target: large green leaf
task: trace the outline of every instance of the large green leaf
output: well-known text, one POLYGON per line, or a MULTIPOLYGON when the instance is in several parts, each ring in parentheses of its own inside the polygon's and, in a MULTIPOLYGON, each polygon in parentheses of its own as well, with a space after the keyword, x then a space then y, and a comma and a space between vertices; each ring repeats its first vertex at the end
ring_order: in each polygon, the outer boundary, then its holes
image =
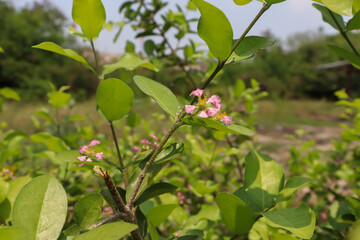
POLYGON ((96 39, 102 29, 102 28, 106 21, 106 15, 104 7, 101 0, 73 0, 72 16, 75 23, 79 24, 81 28, 83 33, 91 40, 96 39))
POLYGON ((42 239, 46 240, 57 239, 65 222, 67 211, 67 197, 64 189, 57 179, 50 175, 43 175, 33 179, 23 187, 16 198, 13 208, 12 217, 12 222, 14 227, 18 227, 26 229, 28 233, 27 239, 32 240, 42 239))
POLYGON ((151 208, 147 214, 147 218, 149 222, 151 222, 152 225, 156 227, 166 220, 167 218, 171 213, 177 206, 176 204, 163 204, 161 205, 156 206, 152 208, 151 208))
POLYGON ((96 73, 94 70, 87 62, 84 58, 71 49, 64 49, 58 45, 54 43, 50 42, 43 42, 43 43, 33 46, 33 48, 35 48, 44 50, 60 54, 73 59, 83 64, 84 67, 91 70, 95 73, 96 73))
POLYGON ((284 185, 284 170, 282 166, 278 164, 268 156, 264 154, 259 153, 256 151, 252 151, 245 157, 245 169, 244 184, 245 190, 255 204, 259 206, 263 209, 269 208, 273 206, 276 195, 277 196, 284 185))
POLYGON ((349 20, 346 27, 347 31, 355 30, 360 29, 360 11, 358 12, 357 12, 355 16, 353 18, 349 20))
MULTIPOLYGON (((232 63, 232 62, 236 63, 250 58, 254 56, 256 52, 271 47, 275 42, 275 40, 272 40, 264 37, 256 36, 248 36, 243 39, 232 54, 228 60, 227 63, 232 63)), ((236 41, 237 40, 234 40, 234 45, 236 41)))
POLYGON ((280 195, 277 201, 281 201, 289 199, 298 189, 311 182, 314 182, 314 180, 312 179, 300 176, 296 176, 287 180, 285 187, 280 191, 280 195))
POLYGON ((360 1, 358 1, 354 0, 353 3, 353 12, 354 16, 359 10, 360 12, 360 1))
POLYGON ((82 231, 86 229, 94 223, 99 217, 101 215, 103 203, 103 199, 102 195, 95 193, 86 196, 80 199, 77 203, 74 208, 74 216, 79 230, 82 231))
POLYGON ((202 0, 192 0, 198 8, 201 14, 197 28, 199 37, 205 41, 209 48, 211 52, 216 58, 220 60, 224 60, 230 55, 232 48, 233 32, 232 27, 228 19, 223 12, 214 6, 202 0))
POLYGON ((6 87, 1 89, 0 90, 0 95, 1 95, 6 98, 8 99, 12 99, 18 101, 20 101, 20 97, 17 92, 11 89, 11 88, 6 87))
POLYGON ((235 4, 240 5, 245 5, 251 2, 253 0, 233 0, 235 4))
POLYGON ((249 232, 255 222, 255 216, 251 210, 241 199, 234 195, 229 193, 222 192, 216 196, 216 202, 220 209, 221 214, 224 222, 227 228, 232 232, 238 234, 244 234, 249 232))
POLYGON ((265 0, 266 2, 270 4, 274 4, 279 3, 284 1, 286 0, 265 0))
POLYGON ((0 180, 0 204, 5 200, 9 191, 9 183, 4 181, 1 177, 0 180))
POLYGON ((350 62, 353 66, 359 69, 360 69, 360 57, 353 53, 349 51, 339 47, 332 45, 328 45, 329 48, 338 55, 343 58, 350 62))
POLYGON ((36 143, 41 143, 45 144, 48 148, 48 149, 53 151, 56 152, 60 152, 68 149, 68 148, 61 138, 55 137, 50 134, 46 132, 39 132, 41 133, 37 133, 30 136, 31 140, 36 143))
POLYGON ((152 185, 143 192, 139 197, 135 203, 135 205, 139 205, 147 200, 155 197, 165 193, 169 193, 174 191, 178 188, 177 187, 169 183, 164 182, 160 182, 152 185))
POLYGON ((334 12, 343 15, 350 16, 352 12, 352 6, 353 0, 321 0, 322 3, 328 8, 334 12))
POLYGON ((134 94, 131 88, 124 82, 119 79, 111 78, 103 81, 98 86, 96 94, 96 98, 97 104, 108 121, 113 121, 118 120, 125 116, 131 109, 133 104, 134 94))
POLYGON ((165 86, 155 81, 148 78, 141 76, 138 75, 134 76, 134 81, 139 88, 143 92, 147 95, 153 98, 165 112, 169 113, 172 117, 176 118, 176 116, 179 106, 180 106, 178 101, 175 95, 165 86))
POLYGON ((331 14, 327 8, 321 5, 317 4, 314 3, 313 6, 320 11, 323 21, 331 25, 331 26, 337 30, 339 30, 338 23, 342 30, 345 30, 345 24, 342 16, 336 13, 333 13, 336 23, 331 15, 331 14))
POLYGON ((29 239, 27 233, 27 232, 25 229, 17 227, 2 227, 4 228, 0 228, 0 239, 9 240, 27 240, 29 239))
POLYGON ((92 230, 79 235, 73 240, 100 240, 98 239, 105 240, 116 240, 120 239, 130 233, 134 230, 138 228, 137 225, 124 222, 112 222, 114 223, 109 223, 101 226, 92 230))
POLYGON ((29 176, 21 176, 23 177, 18 177, 10 181, 9 182, 9 191, 7 195, 7 197, 13 207, 16 197, 24 185, 31 180, 31 177, 29 176))
POLYGON ((253 136, 254 132, 246 127, 234 124, 227 126, 224 125, 219 122, 209 118, 193 117, 188 117, 181 120, 186 124, 194 126, 198 126, 206 128, 217 131, 220 131, 226 133, 230 133, 248 136, 253 136))
POLYGON ((117 62, 103 66, 103 70, 102 73, 104 76, 111 73, 116 70, 122 68, 126 69, 127 70, 132 71, 137 68, 140 67, 146 68, 153 71, 157 72, 158 70, 154 65, 149 62, 142 60, 137 54, 130 52, 128 52, 121 56, 121 57, 117 62))
POLYGON ((304 204, 297 208, 281 209, 262 213, 266 221, 271 227, 280 228, 287 230, 294 234, 297 237, 305 239, 310 239, 313 235, 315 228, 316 219, 314 213, 308 206, 304 204))

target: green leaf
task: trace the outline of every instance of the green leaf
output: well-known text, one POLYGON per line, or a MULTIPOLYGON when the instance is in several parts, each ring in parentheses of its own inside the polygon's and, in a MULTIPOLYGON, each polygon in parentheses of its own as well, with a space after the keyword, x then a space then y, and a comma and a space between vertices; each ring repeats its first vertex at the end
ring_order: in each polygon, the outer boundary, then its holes
POLYGON ((11 207, 12 207, 10 202, 8 198, 6 198, 0 205, 0 221, 1 219, 4 223, 5 222, 9 219, 11 212, 11 207))
POLYGON ((68 28, 70 35, 78 37, 84 40, 85 41, 90 41, 90 39, 84 34, 78 31, 70 26, 68 26, 68 28))
POLYGON ((191 185, 192 190, 197 194, 202 195, 213 193, 213 192, 218 190, 219 188, 219 184, 212 181, 209 181, 199 180, 197 181, 191 185))
POLYGON ((141 212, 140 208, 137 208, 135 212, 135 214, 140 233, 143 239, 145 239, 146 235, 147 235, 147 231, 148 223, 146 218, 142 211, 141 212))
POLYGON ((230 133, 248 136, 253 136, 254 132, 246 127, 234 124, 227 126, 224 125, 219 122, 209 118, 193 117, 188 117, 181 120, 185 123, 189 125, 202 127, 217 131, 220 131, 226 133, 230 133))
POLYGON ((236 234, 244 234, 249 232, 255 222, 255 216, 251 210, 241 199, 234 195, 229 193, 222 192, 216 196, 216 202, 220 209, 221 215, 224 222, 227 228, 232 232, 236 234))
POLYGON ((64 142, 60 138, 52 136, 52 135, 46 132, 39 132, 41 133, 37 133, 30 136, 31 140, 36 143, 41 143, 45 144, 48 148, 48 149, 53 151, 56 152, 61 152, 68 149, 68 148, 64 142))
POLYGON ((152 208, 151 208, 147 214, 147 218, 150 223, 155 227, 156 227, 166 220, 167 218, 171 213, 177 206, 176 204, 162 204, 164 205, 159 205, 152 208))
POLYGON ((149 62, 142 60, 139 56, 132 52, 128 52, 124 54, 123 54, 119 60, 117 62, 103 66, 103 70, 102 73, 104 76, 111 73, 116 70, 122 68, 131 71, 139 67, 147 68, 148 69, 156 72, 159 71, 154 65, 149 62))
POLYGON ((349 51, 339 47, 332 45, 328 45, 329 48, 338 55, 348 61, 355 67, 359 69, 360 69, 360 57, 353 53, 349 51))
POLYGON ((70 102, 71 98, 71 94, 62 92, 54 91, 49 93, 48 92, 49 103, 53 106, 57 108, 59 108, 65 106, 70 102))
POLYGON ((7 197, 13 207, 16 197, 24 185, 31 180, 31 177, 27 176, 21 176, 23 177, 18 177, 10 181, 9 182, 9 191, 7 195, 7 197))
POLYGON ((54 43, 50 42, 43 42, 43 43, 33 46, 33 48, 41 49, 44 50, 60 54, 75 60, 81 63, 82 63, 85 68, 89 69, 95 73, 96 73, 94 69, 90 66, 84 58, 71 49, 64 49, 58 45, 54 43))
POLYGON ((266 2, 270 4, 274 4, 279 3, 284 1, 286 0, 265 0, 266 2))
POLYGON ((67 162, 77 162, 80 161, 76 158, 80 156, 80 154, 78 150, 65 150, 67 151, 63 151, 56 154, 56 158, 60 161, 67 162))
POLYGON ((130 112, 127 117, 126 122, 127 126, 131 127, 132 128, 133 128, 139 125, 140 123, 140 114, 132 112, 130 112))
POLYGON ((106 16, 105 9, 101 1, 102 0, 73 0, 72 17, 74 22, 80 25, 83 33, 92 41, 96 39, 102 29, 102 28, 106 21, 106 16))
POLYGON ((309 178, 299 176, 295 176, 295 177, 290 178, 286 183, 285 187, 280 191, 280 195, 278 200, 277 198, 278 203, 280 201, 283 201, 291 198, 292 195, 300 188, 307 184, 307 183, 314 182, 314 180, 309 178))
POLYGON ((1 177, 0 179, 0 203, 2 203, 6 198, 9 191, 9 183, 4 181, 1 177))
MULTIPOLYGON (((248 36, 243 39, 227 61, 227 63, 237 63, 247 59, 252 58, 255 54, 255 53, 259 51, 270 47, 273 46, 276 41, 264 37, 254 36, 248 36)), ((234 40, 234 45, 236 41, 237 40, 234 40)))
POLYGON ((148 78, 142 76, 136 75, 135 77, 134 75, 134 80, 135 84, 139 87, 139 89, 147 95, 153 98, 159 105, 162 109, 176 119, 176 115, 179 107, 180 106, 178 101, 175 95, 165 86, 155 81, 148 78))
POLYGON ((251 2, 253 0, 233 0, 235 4, 240 5, 245 5, 251 2))
POLYGON ((347 31, 355 30, 360 29, 360 11, 358 12, 357 12, 355 16, 349 20, 346 27, 347 31))
POLYGON ((198 8, 201 14, 197 28, 199 37, 205 41, 209 48, 211 52, 216 58, 220 60, 224 60, 230 55, 232 48, 233 32, 232 27, 228 19, 223 12, 214 6, 202 0, 192 0, 198 8))
MULTIPOLYGON (((126 202, 129 201, 130 198, 137 184, 138 179, 142 170, 141 168, 136 167, 133 172, 129 180, 129 182, 126 191, 126 202)), ((141 184, 135 199, 136 200, 146 188, 149 182, 149 174, 147 174, 141 184)))
POLYGON ((339 30, 337 24, 338 22, 339 24, 341 29, 344 30, 345 30, 345 24, 342 16, 336 13, 333 13, 334 16, 336 20, 336 22, 334 21, 332 16, 331 15, 331 14, 327 8, 321 5, 317 4, 313 4, 313 6, 321 12, 322 17, 323 21, 329 24, 334 28, 337 30, 339 30))
POLYGON ((114 223, 109 223, 101 226, 92 230, 79 235, 79 236, 75 237, 74 240, 100 240, 98 239, 105 240, 118 240, 132 232, 134 230, 138 228, 137 225, 124 222, 112 222, 114 223))
POLYGON ((328 8, 334 12, 343 15, 350 16, 352 12, 352 4, 353 0, 321 0, 322 3, 328 8))
POLYGON ((16 92, 10 88, 6 87, 1 89, 0 90, 0 95, 1 95, 6 98, 8 99, 12 99, 18 101, 20 101, 20 97, 17 92, 16 92))
POLYGON ((174 191, 178 188, 177 187, 169 183, 164 182, 160 182, 152 185, 145 190, 139 197, 135 203, 134 205, 138 205, 137 206, 149 199, 153 198, 165 193, 169 193, 174 191))
POLYGON ((4 228, 0 228, 0 239, 15 240, 28 240, 28 234, 26 230, 22 228, 16 227, 2 227, 4 228))
POLYGON ((101 215, 103 203, 103 199, 102 195, 95 193, 86 196, 80 199, 77 203, 74 208, 74 216, 78 227, 80 231, 82 231, 86 229, 94 223, 99 217, 101 215))
POLYGON ((353 13, 354 15, 358 12, 360 11, 360 1, 358 1, 354 0, 353 3, 353 13))
POLYGON ((115 78, 111 78, 105 80, 100 83, 97 89, 96 98, 97 104, 108 121, 113 121, 118 120, 124 117, 131 109, 133 104, 134 94, 131 88, 127 84, 120 80, 115 78))
POLYGON ((255 204, 259 206, 263 209, 269 208, 273 206, 275 197, 277 196, 284 185, 284 170, 282 166, 278 164, 268 156, 264 154, 259 153, 256 151, 252 151, 245 157, 245 169, 244 184, 245 190, 255 204))
POLYGON ((266 223, 273 227, 277 228, 281 228, 289 231, 297 237, 305 239, 310 239, 313 235, 315 228, 316 219, 314 213, 308 206, 304 204, 297 208, 281 209, 262 213, 265 219, 266 223))
POLYGON ((66 218, 67 210, 67 198, 65 190, 59 182, 52 175, 43 175, 33 179, 23 187, 16 198, 13 208, 12 221, 14 227, 20 227, 26 229, 28 232, 28 239, 46 239, 50 240, 52 239, 56 240, 60 234, 62 228, 66 218))
POLYGON ((2 47, 0 45, 0 53, 4 53, 4 51, 2 47))

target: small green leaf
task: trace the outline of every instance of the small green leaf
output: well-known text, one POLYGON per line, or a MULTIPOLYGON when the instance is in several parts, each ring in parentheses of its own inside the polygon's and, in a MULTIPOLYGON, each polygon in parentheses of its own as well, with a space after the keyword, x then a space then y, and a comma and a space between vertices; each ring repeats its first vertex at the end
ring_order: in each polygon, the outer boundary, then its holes
POLYGON ((197 194, 202 195, 213 193, 213 192, 218 190, 219 188, 219 184, 212 181, 209 181, 199 180, 197 181, 191 185, 192 190, 197 194))
POLYGON ((353 0, 321 0, 322 3, 328 8, 334 12, 343 15, 350 16, 352 12, 352 4, 353 0))
POLYGON ((358 11, 354 17, 349 20, 346 27, 347 31, 355 30, 360 29, 360 10, 359 13, 358 11))
POLYGON ((82 231, 86 229, 94 223, 99 217, 101 215, 103 203, 103 198, 100 194, 94 193, 86 196, 80 199, 77 203, 74 208, 74 216, 79 230, 82 231))
POLYGON ((286 0, 264 0, 269 4, 276 4, 284 1, 286 0))
MULTIPOLYGON (((137 184, 138 179, 142 170, 141 168, 136 167, 133 172, 129 180, 129 181, 126 192, 126 202, 129 201, 130 198, 137 184)), ((148 184, 149 176, 149 174, 147 174, 142 182, 142 183, 135 198, 135 200, 139 197, 146 188, 148 184)))
POLYGON ((167 218, 171 213, 177 206, 176 204, 162 204, 164 205, 159 205, 152 208, 151 208, 147 214, 147 217, 148 221, 152 223, 152 225, 156 227, 166 220, 167 218))
POLYGON ((216 202, 220 210, 222 218, 227 228, 232 232, 238 234, 244 234, 249 232, 255 222, 255 216, 251 210, 241 199, 234 195, 228 193, 222 192, 216 196, 216 202))
POLYGON ((294 234, 297 237, 305 239, 310 239, 313 235, 315 228, 316 219, 314 212, 306 205, 304 204, 297 208, 281 209, 262 213, 265 219, 266 223, 270 225, 271 227, 280 228, 287 230, 294 234))
POLYGON ((4 53, 4 51, 2 47, 0 45, 0 53, 4 53))
POLYGON ((263 209, 269 208, 273 206, 275 198, 283 187, 284 185, 284 170, 282 166, 278 164, 268 156, 264 154, 259 153, 256 151, 252 151, 245 157, 245 169, 244 184, 245 190, 255 204, 259 206, 263 209))
POLYGON ((73 59, 81 63, 82 63, 85 68, 89 69, 95 73, 96 73, 94 70, 87 62, 83 57, 79 55, 74 51, 70 49, 64 49, 58 45, 54 43, 50 42, 44 42, 42 43, 31 47, 44 50, 60 54, 73 59))
POLYGON ((65 150, 67 151, 63 151, 56 154, 56 158, 60 161, 67 162, 77 162, 80 161, 76 158, 80 156, 80 154, 78 150, 65 150))
POLYGON ((349 51, 339 47, 332 45, 328 45, 329 48, 338 55, 348 61, 355 67, 359 69, 360 69, 360 57, 353 53, 349 51))
POLYGON ((5 200, 9 191, 9 183, 4 181, 1 177, 0 180, 0 204, 5 200))
POLYGON ((152 185, 148 188, 141 194, 137 200, 134 205, 139 205, 147 200, 155 197, 165 193, 169 193, 174 191, 178 188, 177 187, 169 183, 164 182, 160 182, 152 185))
POLYGON ((251 2, 253 0, 233 0, 235 4, 240 5, 245 5, 251 2))
POLYGON ((126 122, 127 126, 131 127, 132 128, 133 128, 139 125, 140 123, 140 114, 132 112, 130 112, 127 117, 126 122))
POLYGON ((0 205, 0 221, 1 219, 4 223, 5 222, 9 219, 11 212, 11 207, 12 207, 10 202, 8 198, 6 198, 0 205))
POLYGON ((0 239, 15 240, 28 240, 28 234, 26 230, 22 228, 16 227, 3 227, 1 228, 0 229, 0 239))
POLYGON ((336 13, 333 13, 334 16, 336 20, 336 23, 331 15, 331 14, 327 8, 321 5, 317 4, 313 4, 313 6, 321 12, 322 17, 323 21, 329 24, 334 28, 339 31, 337 23, 340 25, 341 30, 345 30, 345 24, 342 16, 336 13))
MULTIPOLYGON (((257 52, 270 47, 274 45, 275 41, 264 37, 254 36, 248 36, 243 39, 235 50, 229 58, 227 62, 228 63, 233 63, 231 62, 237 63, 247 59, 252 58, 255 54, 257 52)), ((234 45, 236 41, 237 40, 234 40, 234 45)))
POLYGON ((219 122, 209 118, 193 117, 188 117, 181 120, 186 124, 194 126, 198 126, 206 128, 217 131, 220 131, 226 133, 230 133, 248 136, 253 136, 254 132, 246 127, 234 124, 227 126, 224 125, 219 122))
POLYGON ((49 93, 48 92, 49 103, 53 106, 57 108, 60 108, 67 105, 70 102, 71 98, 71 94, 62 92, 54 91, 49 93))
POLYGON ((18 194, 24 185, 31 180, 31 177, 27 176, 21 176, 23 177, 18 177, 10 181, 9 182, 9 191, 7 195, 8 200, 10 201, 12 207, 14 205, 15 199, 18 194))
POLYGON ((220 10, 214 6, 202 0, 192 0, 198 8, 201 14, 197 28, 199 37, 205 41, 209 48, 211 52, 216 58, 220 60, 224 60, 230 55, 232 48, 233 32, 232 27, 228 19, 224 13, 220 10))
POLYGON ((48 149, 53 151, 56 152, 61 152, 68 149, 68 148, 64 142, 60 138, 52 136, 52 135, 46 132, 39 132, 41 133, 37 133, 30 136, 31 140, 36 143, 41 143, 45 144, 48 148, 48 149))
POLYGON ((26 229, 28 232, 28 239, 52 239, 56 240, 59 236, 65 222, 67 211, 67 198, 65 190, 59 182, 52 175, 43 175, 33 179, 23 187, 16 198, 13 208, 12 221, 14 227, 20 227, 26 229))
POLYGON ((102 29, 102 28, 106 21, 106 16, 105 9, 101 1, 102 0, 73 0, 72 17, 74 22, 80 25, 83 33, 92 41, 96 39, 102 29))
POLYGON ((137 225, 124 222, 112 222, 114 223, 109 223, 101 226, 92 230, 79 235, 79 236, 75 237, 74 240, 100 240, 98 239, 105 240, 118 240, 132 232, 134 230, 138 228, 137 225))
POLYGON ((165 86, 155 81, 148 78, 141 76, 137 75, 133 77, 135 83, 140 89, 143 92, 147 95, 153 98, 165 112, 169 113, 172 117, 176 118, 176 116, 179 106, 180 106, 178 101, 175 95, 165 86))
POLYGON ((132 71, 137 68, 140 67, 146 68, 153 71, 157 72, 158 70, 156 67, 149 62, 142 60, 139 56, 132 52, 128 52, 121 56, 121 57, 117 62, 103 66, 103 70, 102 73, 104 76, 111 73, 116 70, 122 68, 126 69, 127 70, 132 71))
POLYGON ((6 98, 8 99, 12 99, 18 101, 20 101, 20 97, 17 92, 16 92, 10 88, 6 87, 1 89, 0 90, 0 95, 1 95, 6 98))
POLYGON ((68 28, 70 35, 78 37, 84 40, 85 41, 90 41, 88 37, 84 34, 78 31, 70 26, 68 26, 68 28))
POLYGON ((300 188, 307 184, 307 183, 314 182, 314 180, 309 178, 299 176, 295 176, 295 177, 290 178, 286 183, 285 187, 280 191, 280 195, 278 200, 277 198, 278 203, 280 201, 283 201, 288 199, 300 188))
POLYGON ((131 109, 133 104, 134 94, 131 88, 127 84, 120 80, 115 78, 111 78, 103 81, 99 84, 96 94, 96 98, 97 104, 108 121, 113 121, 118 120, 124 117, 131 109))

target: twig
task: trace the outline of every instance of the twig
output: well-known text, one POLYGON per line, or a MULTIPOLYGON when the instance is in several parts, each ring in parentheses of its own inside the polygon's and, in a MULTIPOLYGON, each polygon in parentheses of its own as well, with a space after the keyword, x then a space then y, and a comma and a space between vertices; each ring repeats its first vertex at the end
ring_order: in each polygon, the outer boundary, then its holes
POLYGON ((93 54, 95 59, 96 69, 98 76, 100 75, 100 68, 97 56, 94 45, 93 41, 91 39, 90 43, 92 48, 93 54))
POLYGON ((91 230, 95 228, 99 227, 107 223, 114 222, 118 220, 122 219, 122 220, 126 218, 126 214, 122 213, 117 213, 117 214, 110 217, 100 222, 89 227, 89 230, 91 230))

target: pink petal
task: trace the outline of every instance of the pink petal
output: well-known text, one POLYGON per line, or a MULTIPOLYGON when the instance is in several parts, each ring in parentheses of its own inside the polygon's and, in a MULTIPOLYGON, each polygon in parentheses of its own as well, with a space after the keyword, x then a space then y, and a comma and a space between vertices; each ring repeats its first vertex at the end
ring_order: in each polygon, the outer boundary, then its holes
POLYGON ((207 113, 209 117, 213 116, 219 112, 219 110, 215 108, 208 108, 206 109, 206 113, 207 113))
POLYGON ((142 150, 140 148, 136 146, 132 146, 131 150, 132 148, 132 151, 136 152, 142 150))
POLYGON ((204 111, 202 111, 196 116, 204 118, 208 118, 210 116, 204 111))
POLYGON ((87 157, 86 162, 94 162, 89 158, 88 159, 87 157))
POLYGON ((139 142, 145 145, 149 145, 152 143, 150 141, 146 140, 142 140, 139 142))
POLYGON ((88 149, 89 148, 85 145, 84 145, 80 147, 80 152, 81 154, 85 154, 88 149))
POLYGON ((189 114, 193 114, 196 108, 198 108, 198 106, 190 105, 185 105, 185 112, 189 114))
POLYGON ((212 104, 215 108, 220 109, 222 105, 221 103, 221 99, 220 97, 216 95, 212 95, 208 100, 207 103, 208 103, 212 104))
POLYGON ((197 89, 191 92, 190 95, 190 96, 194 96, 201 97, 202 93, 203 95, 204 90, 197 88, 197 89))
POLYGON ((85 161, 86 160, 86 156, 81 156, 76 158, 80 161, 85 161))
POLYGON ((229 116, 225 116, 223 120, 223 122, 224 122, 226 126, 231 124, 232 120, 233 119, 229 116))
POLYGON ((150 137, 154 139, 156 141, 158 141, 158 138, 154 135, 150 135, 150 137))
POLYGON ((101 153, 96 153, 95 156, 97 160, 101 160, 103 157, 103 152, 99 152, 101 153))
POLYGON ((101 141, 96 140, 92 140, 89 145, 90 146, 95 146, 101 143, 99 142, 101 141))

